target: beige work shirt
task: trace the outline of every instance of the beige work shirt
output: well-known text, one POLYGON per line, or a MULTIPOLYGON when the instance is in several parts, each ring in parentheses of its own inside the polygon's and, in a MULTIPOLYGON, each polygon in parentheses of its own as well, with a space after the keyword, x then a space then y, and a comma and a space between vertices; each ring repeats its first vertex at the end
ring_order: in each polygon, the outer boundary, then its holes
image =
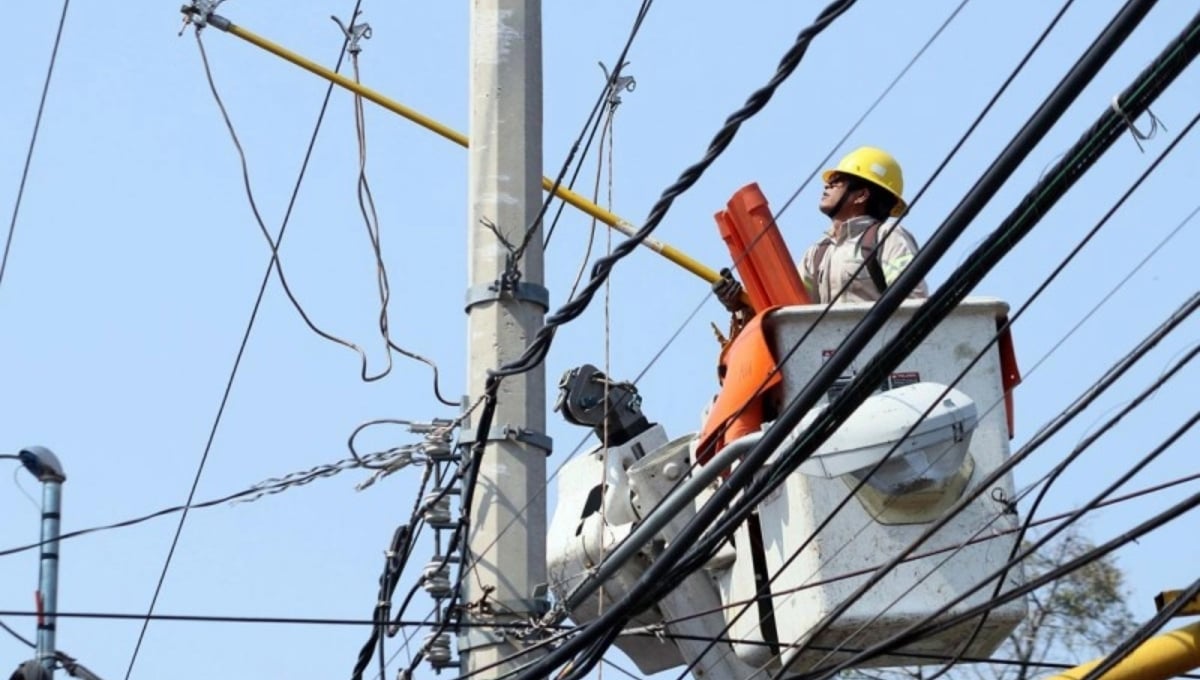
MULTIPOLYGON (((863 262, 860 241, 865 230, 877 221, 867 216, 859 216, 842 223, 841 233, 835 236, 838 231, 836 224, 820 239, 806 250, 799 267, 802 280, 813 303, 828 303, 847 282, 852 281, 838 302, 865 302, 877 300, 881 295, 863 262), (815 262, 816 253, 821 243, 828 243, 820 263, 815 262)), ((879 226, 875 245, 885 280, 890 285, 912 260, 918 250, 915 240, 909 232, 893 221, 879 226)), ((911 293, 910 298, 928 298, 928 288, 922 280, 911 293)))

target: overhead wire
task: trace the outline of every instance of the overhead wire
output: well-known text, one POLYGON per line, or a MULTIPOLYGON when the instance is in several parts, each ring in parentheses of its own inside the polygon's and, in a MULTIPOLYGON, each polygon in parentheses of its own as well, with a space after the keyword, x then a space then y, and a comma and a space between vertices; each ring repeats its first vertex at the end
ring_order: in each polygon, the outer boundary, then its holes
MULTIPOLYGON (((841 573, 816 581, 810 581, 801 585, 777 591, 769 595, 760 594, 753 598, 730 602, 715 608, 693 612, 687 615, 663 621, 664 626, 739 607, 766 597, 778 597, 869 574, 883 567, 883 562, 841 573)), ((1200 481, 1200 473, 1194 473, 1142 488, 1120 496, 1106 499, 1096 505, 1094 509, 1099 509, 1139 499, 1151 494, 1170 489, 1191 482, 1200 481)), ((970 545, 974 545, 1004 538, 1021 530, 1021 525, 1009 528, 998 529, 992 534, 973 537, 964 543, 970 545)), ((911 554, 905 558, 904 562, 915 561, 961 549, 962 543, 911 554)), ((1029 527, 1037 527, 1067 520, 1072 516, 1072 512, 1064 512, 1033 520, 1029 527)))
MULTIPOLYGON (((703 561, 701 550, 712 550, 712 541, 692 542, 744 486, 747 491, 724 516, 731 518, 745 512, 754 497, 795 467, 825 437, 815 434, 837 426, 865 397, 868 380, 877 383, 880 371, 889 370, 949 311, 984 273, 1033 226, 1024 219, 1032 212, 1028 206, 1019 211, 976 250, 982 255, 956 271, 954 277, 921 306, 902 332, 875 357, 800 441, 809 440, 798 447, 788 447, 773 476, 752 480, 765 457, 778 446, 802 413, 806 413, 887 317, 938 258, 1024 156, 1024 150, 1044 134, 1080 90, 1149 8, 1145 2, 1128 5, 1064 79, 1063 86, 1051 94, 912 262, 848 338, 762 438, 677 537, 677 541, 642 576, 624 599, 589 627, 599 633, 581 634, 543 658, 539 670, 564 661, 567 656, 592 643, 601 648, 617 621, 662 587, 663 577, 679 563, 703 561)), ((1040 208, 1043 201, 1051 205, 1093 159, 1095 155, 1060 163, 1054 184, 1028 196, 1025 202, 1040 208)), ((1139 88, 1126 105, 1137 114, 1174 76, 1170 69, 1147 90, 1139 88)), ((1101 132, 1124 131, 1123 119, 1101 132)), ((1101 150, 1112 142, 1111 135, 1100 143, 1101 150)), ((722 537, 728 534, 713 532, 709 535, 722 537)))
MULTIPOLYGON (((1194 351, 1177 363, 1174 367, 1117 414, 1108 420, 1102 428, 1078 444, 1064 459, 1056 469, 1064 469, 1072 463, 1105 433, 1148 398, 1168 379, 1200 353, 1200 345, 1194 351)), ((1023 553, 1026 557, 1032 553, 1031 549, 1022 542, 1024 534, 1019 532, 1013 543, 1013 547, 1007 562, 996 573, 1000 575, 994 579, 997 584, 991 596, 984 600, 994 600, 999 597, 1006 582, 1008 571, 1011 567, 1019 564, 1018 553, 1023 553)), ((864 630, 887 610, 894 605, 918 584, 935 573, 952 557, 953 553, 937 564, 933 565, 925 575, 897 597, 892 603, 866 621, 853 633, 842 641, 847 642, 855 635, 864 630)), ((1100 501, 1168 449, 1159 446, 1132 467, 1103 494, 1096 497, 1100 501)), ((1080 513, 1052 527, 1048 533, 1033 544, 1034 548, 1040 547, 1084 514, 1080 513)), ((965 653, 979 631, 974 631, 959 648, 960 653, 965 653)), ((819 665, 842 649, 840 644, 816 663, 819 665)), ((989 527, 990 523, 983 526, 975 533, 976 537, 989 527)), ((861 586, 849 598, 854 598, 859 592, 866 592, 861 586)), ((980 587, 984 587, 993 580, 989 578, 983 581, 980 587)), ((813 638, 823 632, 820 628, 814 632, 813 638)), ((996 519, 1006 511, 1002 510, 996 515, 996 519)), ((982 618, 977 628, 982 629, 982 618)))
MULTIPOLYGON (((192 502, 209 455, 237 373, 269 282, 272 266, 278 264, 278 253, 277 246, 284 234, 310 159, 333 88, 331 83, 327 90, 277 237, 272 239, 267 235, 273 246, 272 255, 263 278, 210 431, 169 549, 148 609, 148 614, 152 614, 160 594, 192 502)), ((232 127, 216 89, 198 27, 195 36, 208 82, 225 120, 232 133, 232 127)), ((124 677, 128 680, 135 664, 149 624, 149 618, 144 620, 124 677)), ((262 222, 251 195, 250 202, 255 216, 261 226, 262 222)), ((243 176, 248 185, 248 177, 243 153, 242 158, 243 176)), ((354 12, 358 11, 362 0, 356 0, 354 12)), ((337 69, 341 66, 343 55, 339 54, 337 69)), ((234 141, 240 152, 240 145, 233 134, 234 141)))
MULTIPOLYGON (((1112 217, 1132 194, 1157 168, 1191 130, 1200 118, 1200 113, 1156 158, 1089 231, 1076 244, 1013 315, 1006 322, 1001 330, 1012 326, 1051 283, 1112 217)), ((1114 295, 1135 274, 1200 210, 1200 206, 1182 221, 1119 281, 1059 340, 1049 350, 1026 374, 1027 378, 1114 295)), ((868 474, 854 487, 812 533, 783 563, 759 590, 759 596, 782 574, 816 536, 831 522, 833 518, 865 483, 868 474)), ((986 344, 981 353, 964 368, 950 385, 951 388, 972 368, 984 352, 988 351, 1000 338, 997 334, 986 344)), ((965 651, 986 622, 982 618, 976 625, 974 632, 962 646, 965 651)), ((1028 456, 1033 451, 1024 449, 1013 455, 1012 465, 1028 456)), ((826 563, 832 561, 842 551, 823 557, 826 563)), ((896 444, 883 458, 885 462, 900 444, 896 444)), ((1014 552, 1020 546, 1022 537, 1018 536, 1013 547, 1014 552)), ((1026 521, 1031 521, 1038 504, 1036 502, 1026 521)), ((914 425, 898 441, 903 442, 916 426, 914 425)), ((734 619, 729 626, 744 614, 744 608, 734 619)), ((855 540, 857 534, 846 541, 847 546, 855 540)), ((1003 578, 997 580, 997 590, 1004 582, 1003 578)), ((998 402, 989 407, 989 411, 996 406, 998 402)), ((922 417, 928 415, 928 410, 922 417)))
MULTIPOLYGON (((824 680, 867 659, 882 655, 928 636, 937 634, 1015 600, 1090 563, 1107 555, 1115 550, 1139 539, 1200 505, 1200 492, 1175 504, 1120 535, 1003 593, 998 597, 949 615, 950 610, 983 588, 1001 573, 1028 557, 1054 535, 1048 534, 1025 548, 1015 561, 1011 560, 981 579, 976 586, 954 597, 931 613, 898 632, 836 664, 804 675, 808 680, 824 680)), ((1155 457, 1172 445, 1200 419, 1198 411, 1142 459, 1155 457)), ((1133 475, 1128 472, 1082 507, 1076 509, 1060 527, 1069 524, 1089 511, 1115 488, 1133 475)), ((786 671, 786 667, 773 677, 779 677, 786 671)))
MULTIPOLYGON (((925 181, 912 200, 906 207, 903 214, 899 219, 908 214, 921 199, 927 190, 961 148, 1029 61, 1058 23, 1062 17, 1072 4, 1074 0, 1066 1, 1006 78, 956 143, 946 155, 930 177, 925 181)), ((777 213, 773 216, 772 221, 777 220, 795 199, 803 188, 816 174, 820 167, 826 163, 836 150, 862 121, 866 116, 883 98, 894 86, 898 81, 911 67, 920 56, 942 32, 954 18, 963 7, 961 3, 938 29, 878 98, 872 106, 852 127, 817 166, 797 189, 777 213)), ((836 303, 849 288, 852 282, 866 266, 865 260, 856 270, 842 285, 829 302, 825 306, 818 317, 805 332, 786 352, 776 364, 781 365, 795 354, 830 311, 836 303)), ((958 379, 962 378, 969 369, 998 341, 999 333, 978 353, 975 360, 959 374, 958 379)), ((845 495, 845 499, 822 523, 814 532, 814 536, 823 528, 853 495, 853 491, 845 495)), ((778 571, 775 576, 782 572, 803 547, 802 545, 778 571)), ((1009 328, 1021 314, 1022 309, 1006 322, 1005 328, 1009 328)), ((695 665, 698 659, 688 663, 680 677, 695 665)), ((765 390, 766 384, 765 379, 757 391, 765 390)), ((890 236, 892 232, 888 231, 881 236, 885 239, 890 236)), ((743 609, 734 619, 734 622, 747 610, 743 609)), ((1048 279, 1039 291, 1043 289, 1049 283, 1048 279)), ((726 631, 734 623, 730 622, 726 627, 726 631)), ((753 244, 745 249, 748 253, 753 244)), ((770 581, 762 587, 769 587, 770 581)), ((759 234, 756 239, 763 235, 759 234)), ((734 266, 739 262, 735 261, 734 266)), ((998 333, 1004 330, 1000 329, 998 333)), ((900 441, 904 440, 903 436, 900 441)))
POLYGON ((5 241, 3 252, 0 256, 0 285, 3 282, 28 177, 44 112, 55 64, 59 50, 70 3, 70 0, 64 0, 62 6, 49 61, 30 138, 5 241))
MULTIPOLYGON (((847 139, 892 90, 899 81, 942 33, 963 7, 967 0, 963 1, 950 15, 894 78, 873 103, 844 134, 842 140, 835 144, 826 155, 825 162, 835 153, 837 148, 847 139)), ((702 310, 711 294, 710 290, 698 303, 641 369, 637 375, 631 382, 636 385, 649 371, 702 310)), ((582 450, 591 435, 587 433, 569 454, 548 477, 536 497, 540 497, 547 489, 550 481, 555 479, 566 463, 582 450)), ((514 523, 515 519, 499 530, 498 535, 503 535, 514 523)), ((516 514, 519 518, 533 501, 533 499, 516 514)), ((553 233, 554 225, 558 219, 556 214, 555 223, 551 224, 549 233, 553 233)), ((793 200, 802 188, 803 184, 793 195, 793 200)), ((593 136, 599 126, 595 125, 592 130, 593 136)), ((572 294, 567 297, 573 297, 575 288, 573 285, 572 294)), ((591 143, 590 137, 584 153, 591 143)), ((577 176, 581 166, 577 166, 576 171, 577 176)), ((574 176, 570 186, 574 186, 574 176)), ((548 233, 546 244, 550 241, 548 233)), ((562 212, 561 204, 558 213, 562 212)), ((1068 0, 1068 5, 1074 0, 1068 0)))
MULTIPOLYGON (((355 130, 359 157, 356 196, 375 260, 377 284, 380 302, 380 313, 378 319, 378 327, 385 344, 387 367, 378 374, 369 378, 366 374, 366 355, 362 353, 363 362, 362 379, 368 382, 381 379, 391 373, 393 366, 391 351, 395 352, 429 366, 433 373, 433 392, 436 399, 444 405, 455 407, 460 406, 460 402, 446 398, 442 393, 439 382, 439 370, 436 363, 424 356, 404 348, 394 341, 390 332, 389 305, 391 297, 389 280, 381 243, 380 221, 366 171, 367 146, 365 114, 362 95, 355 93, 353 99, 355 130)), ((347 39, 347 51, 350 55, 355 83, 361 83, 359 59, 361 47, 358 41, 372 37, 369 24, 357 24, 357 13, 351 19, 348 27, 335 17, 334 21, 341 27, 347 39)))

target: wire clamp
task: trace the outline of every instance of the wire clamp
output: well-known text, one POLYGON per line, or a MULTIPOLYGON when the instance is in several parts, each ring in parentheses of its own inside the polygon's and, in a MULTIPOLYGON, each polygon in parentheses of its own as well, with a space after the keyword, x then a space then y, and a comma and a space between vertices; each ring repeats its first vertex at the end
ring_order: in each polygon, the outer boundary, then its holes
POLYGON ((360 41, 372 38, 372 30, 368 22, 356 23, 357 18, 361 13, 361 11, 356 11, 348 28, 340 19, 335 16, 330 17, 339 27, 345 37, 346 43, 346 51, 350 54, 356 56, 363 50, 360 41))
POLYGON ((633 92, 636 88, 636 79, 632 76, 624 76, 619 74, 629 65, 629 62, 624 62, 610 74, 607 68, 603 62, 597 62, 604 74, 605 79, 608 84, 608 97, 607 102, 610 107, 615 108, 621 104, 620 92, 633 92))
POLYGON ((198 31, 208 25, 213 18, 213 14, 217 8, 225 0, 191 0, 190 4, 183 5, 180 10, 183 15, 183 25, 179 33, 180 37, 189 25, 195 25, 198 31))
POLYGON ((1145 153, 1141 141, 1151 140, 1156 134, 1160 128, 1164 131, 1168 129, 1157 116, 1147 107, 1146 112, 1150 120, 1150 129, 1146 132, 1142 132, 1135 124, 1133 117, 1123 110, 1119 102, 1120 94, 1112 96, 1111 108, 1125 123, 1131 133, 1139 151, 1145 153))
POLYGON ((522 281, 517 282, 513 285, 499 280, 485 284, 481 284, 468 288, 466 295, 466 303, 464 311, 468 312, 474 307, 480 304, 508 299, 531 303, 541 308, 543 313, 549 310, 549 294, 548 289, 541 285, 522 281))
MULTIPOLYGON (((534 448, 542 450, 547 456, 553 452, 553 441, 551 437, 543 433, 526 428, 517 428, 510 425, 505 425, 501 427, 490 429, 484 441, 488 442, 505 441, 524 443, 534 448)), ((459 446, 470 446, 478 441, 476 431, 464 431, 459 440, 459 446)))

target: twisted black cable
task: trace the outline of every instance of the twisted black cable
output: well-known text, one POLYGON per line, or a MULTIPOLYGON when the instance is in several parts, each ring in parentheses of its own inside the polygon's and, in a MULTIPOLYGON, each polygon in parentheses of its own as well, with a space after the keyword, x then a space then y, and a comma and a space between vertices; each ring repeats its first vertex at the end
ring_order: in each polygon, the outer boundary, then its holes
MULTIPOLYGON (((908 267, 825 364, 734 471, 626 596, 593 623, 602 632, 631 612, 648 605, 670 583, 676 582, 680 562, 704 562, 701 550, 712 550, 756 504, 763 494, 779 485, 868 395, 870 390, 957 305, 970 289, 1038 220, 1026 221, 1033 208, 1050 207, 1099 154, 1116 139, 1114 135, 1065 157, 1051 181, 1041 181, 1019 209, 976 250, 978 258, 971 258, 917 312, 896 337, 883 348, 834 403, 773 466, 763 479, 753 480, 760 467, 859 352, 973 218, 998 187, 1010 175, 1036 141, 1042 137, 1149 10, 1153 1, 1132 1, 1127 4, 1039 108, 908 267), (725 515, 725 533, 711 532, 713 540, 694 543, 741 490, 748 489, 725 515)), ((1148 93, 1165 86, 1175 75, 1161 76, 1155 68, 1154 86, 1137 88, 1125 109, 1137 116, 1149 103, 1148 93)), ((546 657, 547 663, 563 658, 562 650, 580 646, 591 636, 581 635, 546 657)), ((1110 126, 1118 132, 1124 130, 1125 118, 1118 118, 1110 126)), ((1168 47, 1169 67, 1176 67, 1173 51, 1168 47)), ((1134 85, 1149 85, 1145 72, 1134 85)))
POLYGON ((725 123, 714 137, 702 159, 684 171, 676 181, 666 189, 649 213, 644 225, 631 237, 617 245, 611 254, 597 260, 592 269, 592 277, 577 296, 548 317, 545 324, 520 358, 498 369, 493 374, 495 379, 528 371, 541 362, 549 348, 557 328, 579 316, 608 277, 614 265, 641 244, 659 225, 675 200, 697 182, 707 169, 727 148, 742 125, 765 107, 781 84, 793 73, 814 37, 853 5, 856 0, 837 0, 824 9, 813 24, 801 31, 793 45, 783 57, 775 74, 766 85, 754 92, 742 107, 728 117, 725 123))
MULTIPOLYGON (((1048 130, 1148 10, 1152 2, 1130 2, 1064 78, 920 252, 845 341, 836 354, 828 360, 729 477, 636 584, 632 591, 594 623, 598 629, 610 628, 621 617, 648 604, 677 575, 676 566, 680 563, 703 561, 708 557, 693 547, 711 550, 717 540, 694 543, 743 489, 760 497, 766 485, 752 480, 766 460, 878 330, 918 282, 949 247, 1031 148, 1048 130)), ((911 322, 877 355, 814 425, 772 468, 786 468, 782 475, 792 472, 841 422, 820 423, 836 414, 842 421, 866 398, 868 381, 878 384, 881 375, 894 367, 962 299, 969 287, 999 260, 994 254, 991 262, 972 262, 973 268, 961 268, 920 309, 911 322), (824 437, 811 435, 824 429, 824 437), (933 310, 941 315, 933 319, 933 310)), ((736 502, 726 515, 725 532, 708 534, 722 542, 743 515, 755 506, 757 497, 749 503, 736 502)), ((1025 224, 1022 232, 1011 226, 997 230, 978 252, 987 252, 987 245, 1003 236, 1008 249, 1015 245, 1014 235, 1022 236, 1033 224, 1025 224)), ((565 655, 555 652, 546 658, 554 661, 565 655)))

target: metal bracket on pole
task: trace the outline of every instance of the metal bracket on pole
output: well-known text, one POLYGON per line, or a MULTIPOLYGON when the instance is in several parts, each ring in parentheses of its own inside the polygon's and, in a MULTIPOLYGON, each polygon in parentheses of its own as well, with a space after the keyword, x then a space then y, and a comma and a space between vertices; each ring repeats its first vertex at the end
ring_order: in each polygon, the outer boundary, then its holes
MULTIPOLYGON (((553 441, 551 437, 543 433, 524 428, 516 428, 509 425, 490 429, 485 440, 489 442, 496 441, 513 441, 520 442, 541 450, 548 456, 553 452, 553 441)), ((475 431, 465 430, 459 440, 459 446, 470 446, 478 441, 475 431)))
POLYGON ((459 653, 467 652, 476 649, 504 644, 509 640, 503 631, 495 630, 489 630, 478 628, 472 628, 459 636, 458 641, 458 649, 459 653))
POLYGON ((541 285, 522 281, 516 283, 514 288, 499 281, 495 281, 490 283, 473 286, 467 289, 465 311, 469 312, 472 307, 487 302, 498 301, 504 299, 515 299, 519 301, 532 303, 539 306, 545 312, 549 310, 549 294, 547 288, 541 285))

